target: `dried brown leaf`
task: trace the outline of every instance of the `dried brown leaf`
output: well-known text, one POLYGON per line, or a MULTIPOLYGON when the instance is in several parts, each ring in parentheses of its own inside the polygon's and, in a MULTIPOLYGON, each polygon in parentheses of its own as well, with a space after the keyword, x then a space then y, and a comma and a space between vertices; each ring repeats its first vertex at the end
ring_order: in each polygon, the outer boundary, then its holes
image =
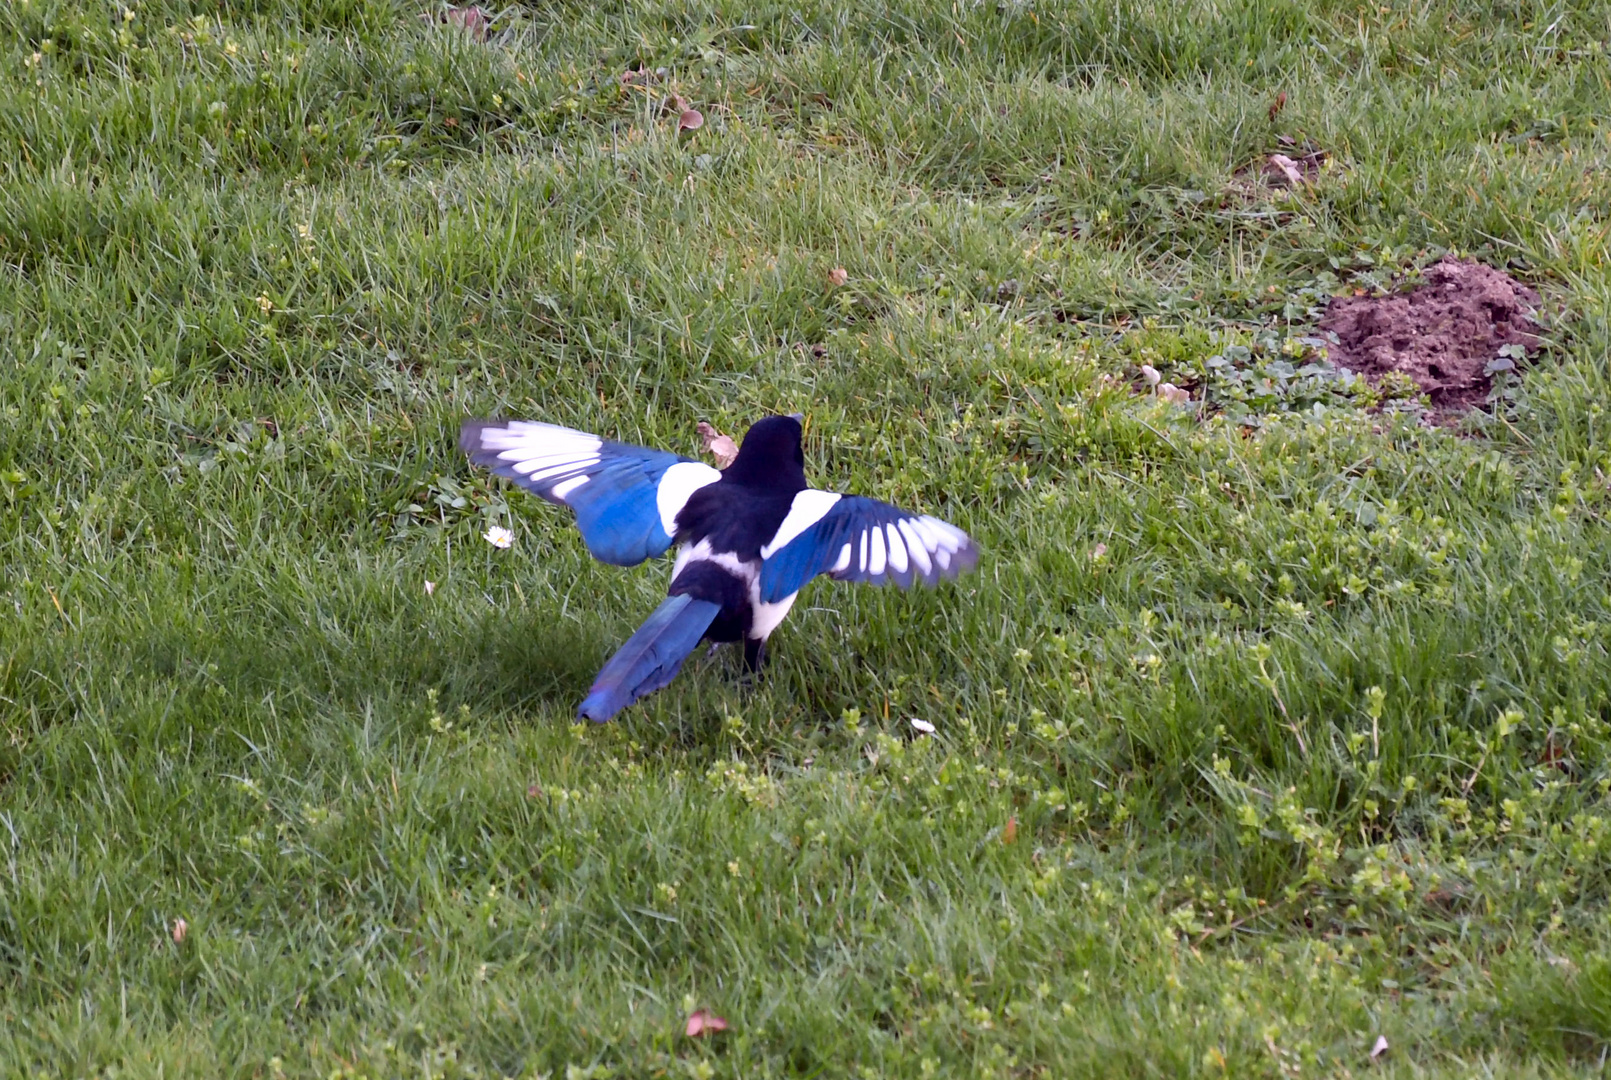
POLYGON ((1270 121, 1273 123, 1278 115, 1286 105, 1288 97, 1286 91, 1281 91, 1277 96, 1269 108, 1268 113, 1270 121))
POLYGON ((840 287, 845 285, 848 280, 848 272, 842 267, 836 267, 829 271, 827 278, 830 287, 840 287))
POLYGON ((1013 844, 1016 840, 1018 831, 1018 827, 1015 816, 1011 816, 1003 828, 1001 835, 1001 840, 1003 844, 1013 844))
POLYGON ((700 421, 696 429, 703 442, 704 450, 715 458, 718 469, 725 469, 736 459, 738 448, 734 440, 718 431, 707 422, 700 421))

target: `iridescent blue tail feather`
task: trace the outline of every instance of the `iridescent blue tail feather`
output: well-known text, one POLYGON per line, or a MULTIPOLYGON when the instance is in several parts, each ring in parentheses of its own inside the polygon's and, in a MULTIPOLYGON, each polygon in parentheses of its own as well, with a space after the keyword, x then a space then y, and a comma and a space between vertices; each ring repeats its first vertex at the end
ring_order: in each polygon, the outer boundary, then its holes
POLYGON ((607 721, 637 699, 669 684, 721 609, 717 604, 684 595, 675 595, 667 598, 602 668, 578 711, 578 717, 600 722, 607 721))

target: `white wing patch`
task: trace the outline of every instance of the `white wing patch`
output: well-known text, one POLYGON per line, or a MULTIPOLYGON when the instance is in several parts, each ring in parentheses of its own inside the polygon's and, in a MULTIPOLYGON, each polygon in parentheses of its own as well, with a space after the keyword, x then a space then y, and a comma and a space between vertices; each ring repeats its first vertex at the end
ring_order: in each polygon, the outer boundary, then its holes
POLYGON ((960 550, 970 542, 967 535, 949 523, 926 515, 915 520, 931 534, 935 546, 954 553, 960 550))
POLYGON ((897 525, 904 540, 914 568, 918 573, 926 577, 932 569, 932 562, 910 519, 902 519, 897 525))
POLYGON ((877 576, 883 574, 886 568, 886 556, 883 531, 881 527, 875 527, 865 532, 870 544, 871 552, 868 557, 867 571, 870 575, 877 576))
POLYGON ((797 493, 792 502, 789 512, 770 542, 760 549, 762 559, 767 559, 805 531, 822 519, 843 496, 836 493, 808 489, 797 493))
POLYGON ((572 492, 586 484, 590 478, 585 475, 580 475, 555 485, 550 491, 550 495, 554 498, 562 501, 572 492))
MULTIPOLYGON (((499 461, 508 462, 512 471, 539 485, 558 477, 592 468, 599 464, 603 441, 596 436, 560 426, 530 421, 511 421, 504 425, 483 427, 479 434, 481 449, 495 452, 499 461)), ((567 480, 558 485, 551 494, 554 499, 563 500, 565 494, 576 489, 576 485, 567 480)))
POLYGON ((512 462, 541 457, 575 457, 596 454, 602 446, 602 440, 594 435, 555 425, 530 421, 510 421, 503 425, 483 427, 479 433, 482 449, 499 451, 499 459, 512 462))
POLYGON ((903 574, 907 571, 909 564, 904 539, 899 535, 899 531, 895 523, 890 523, 884 527, 888 545, 888 555, 890 568, 897 574, 903 574))
MULTIPOLYGON (((590 469, 598 465, 601 459, 598 454, 564 455, 547 455, 537 458, 515 459, 511 467, 517 473, 528 476, 534 483, 541 483, 574 471, 590 469)), ((500 459, 508 460, 520 451, 510 450, 499 454, 500 459)))
POLYGON ((676 518, 694 492, 705 486, 718 481, 721 477, 720 471, 705 464, 694 462, 680 462, 668 468, 662 477, 656 489, 656 502, 663 530, 668 536, 676 537, 676 518))
POLYGON ((913 580, 932 583, 940 576, 951 574, 976 560, 972 542, 963 531, 948 523, 926 514, 867 525, 839 550, 836 561, 822 572, 841 579, 882 581, 890 577, 903 584, 913 580))

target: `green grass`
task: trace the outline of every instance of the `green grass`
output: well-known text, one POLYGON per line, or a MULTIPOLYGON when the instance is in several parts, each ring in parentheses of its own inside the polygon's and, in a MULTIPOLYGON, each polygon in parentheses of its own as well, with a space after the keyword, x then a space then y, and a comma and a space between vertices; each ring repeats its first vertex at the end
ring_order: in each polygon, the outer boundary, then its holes
POLYGON ((1429 1076, 1598 1074, 1611 1041, 1611 577, 1607 239, 1611 224, 1611 7, 1590 2, 1178 0, 579 3, 508 8, 483 44, 391 0, 140 0, 10 0, 0 14, 0 1072, 76 1076, 1429 1076), (806 410, 812 478, 949 517, 982 543, 980 572, 944 590, 906 594, 816 583, 777 637, 769 677, 747 691, 730 656, 693 661, 674 685, 604 728, 569 722, 593 672, 663 593, 665 570, 592 564, 564 514, 469 469, 453 443, 464 414, 536 417, 693 454, 701 418, 735 434, 764 411, 806 410), (1438 429, 1324 377, 1260 382, 1333 292, 1378 287, 1452 249, 1509 269, 1546 295, 1550 346, 1487 415, 1438 429), (1238 175, 1286 136, 1330 150, 1335 167, 1291 197, 1238 175), (1138 395, 1143 362, 1212 394, 1203 416, 1138 395), (705 112, 704 130, 678 138, 660 103, 677 91, 705 112), (727 1016, 732 1031, 695 1044, 680 1035, 690 1007, 727 1016), (651 94, 620 81, 638 65, 667 73, 651 94), (506 553, 478 538, 490 521, 516 530, 506 553), (1250 374, 1239 383, 1210 373, 1215 354, 1250 374))

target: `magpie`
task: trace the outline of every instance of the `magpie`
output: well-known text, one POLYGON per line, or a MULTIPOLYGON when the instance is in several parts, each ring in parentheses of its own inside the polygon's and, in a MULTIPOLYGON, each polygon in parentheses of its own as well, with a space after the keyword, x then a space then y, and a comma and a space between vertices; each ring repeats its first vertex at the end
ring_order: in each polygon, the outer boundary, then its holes
POLYGON ((605 722, 636 700, 669 684, 699 641, 743 642, 745 669, 758 673, 766 657, 766 640, 786 616, 801 587, 821 573, 841 581, 931 585, 976 566, 979 551, 965 532, 935 517, 910 513, 874 499, 811 489, 805 479, 801 413, 763 417, 748 429, 734 461, 723 471, 670 452, 639 447, 542 422, 468 420, 462 425, 460 443, 470 460, 556 504, 571 508, 589 552, 602 562, 629 567, 678 546, 667 598, 604 666, 578 709, 578 717, 605 722))

